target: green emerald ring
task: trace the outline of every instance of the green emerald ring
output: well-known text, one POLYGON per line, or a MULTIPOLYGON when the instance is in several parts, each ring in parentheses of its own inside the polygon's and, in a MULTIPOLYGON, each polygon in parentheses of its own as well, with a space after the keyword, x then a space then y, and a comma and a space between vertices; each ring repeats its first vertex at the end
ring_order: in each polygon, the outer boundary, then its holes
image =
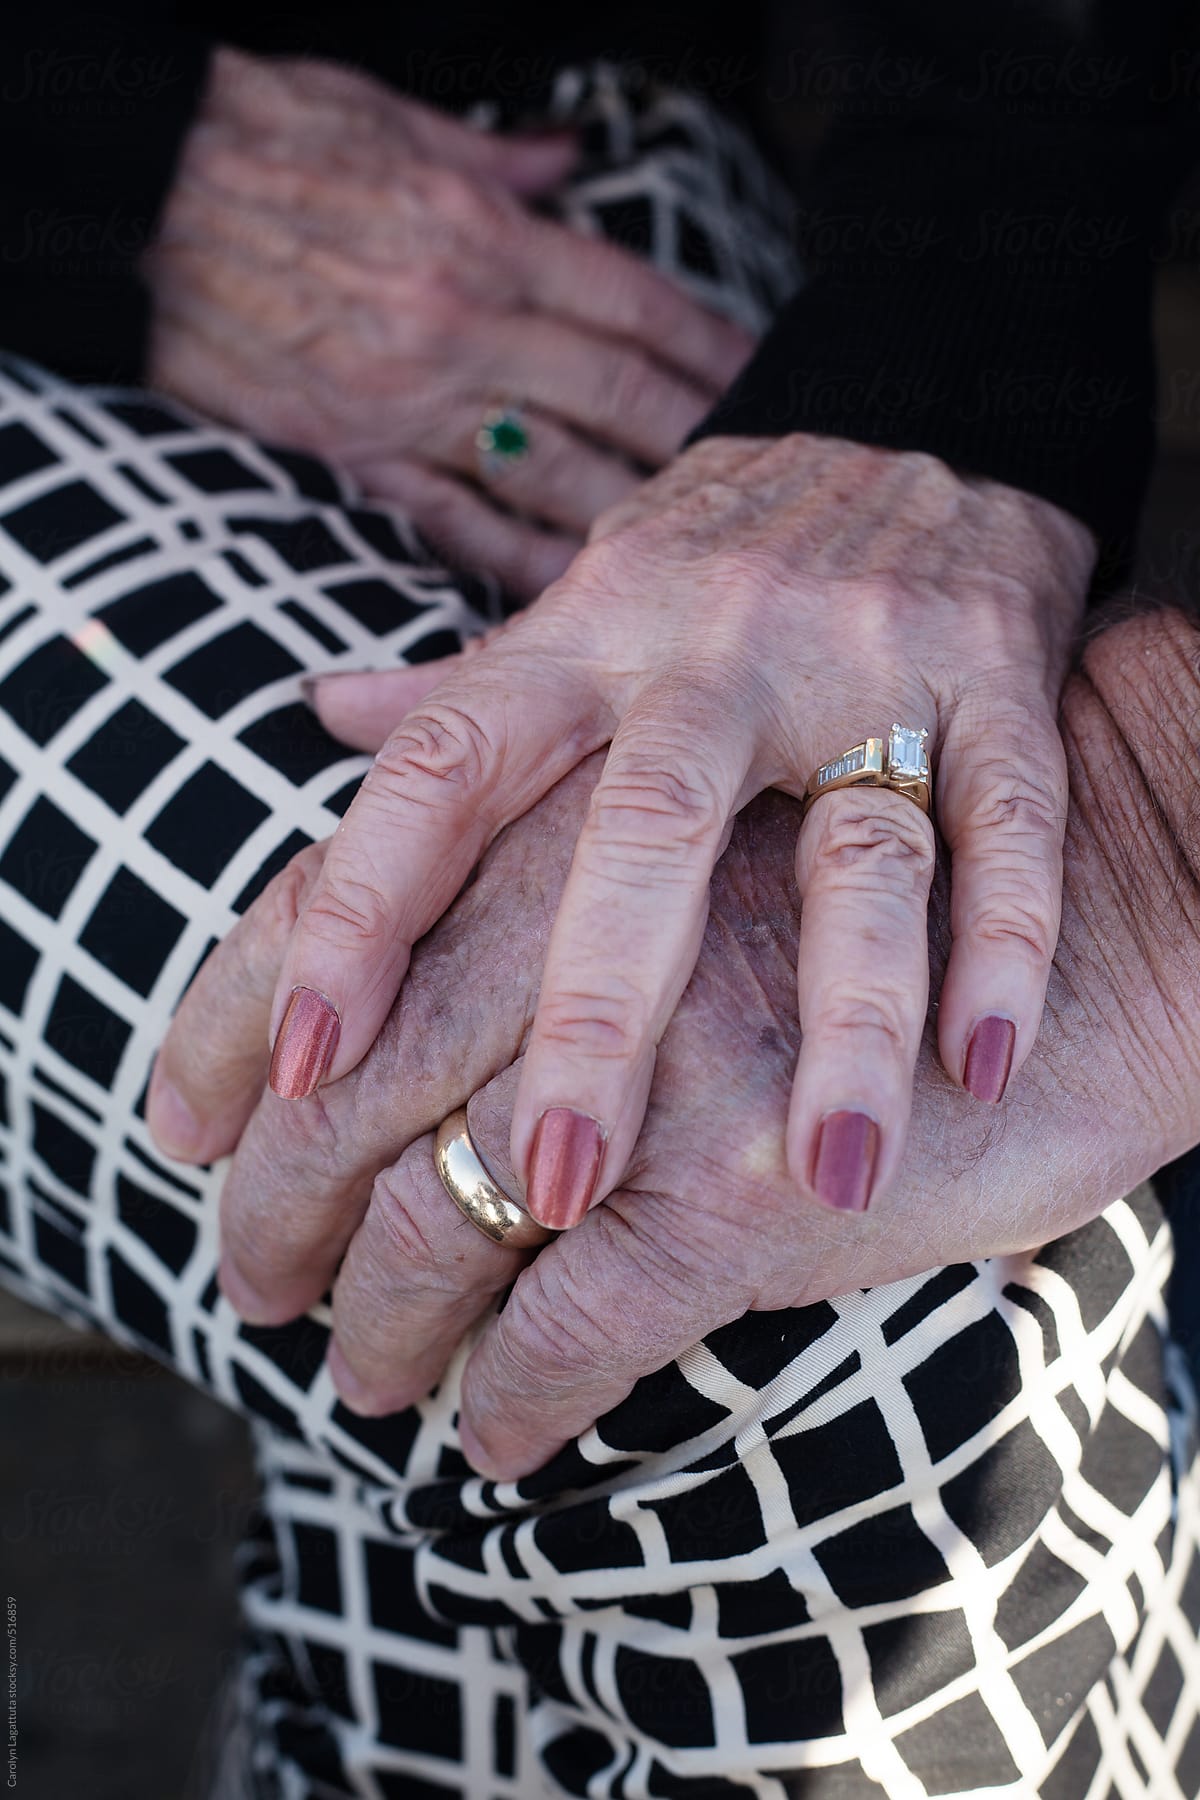
POLYGON ((515 406, 492 406, 484 415, 475 436, 475 444, 484 473, 491 476, 501 473, 526 457, 530 450, 530 435, 522 410, 515 406))

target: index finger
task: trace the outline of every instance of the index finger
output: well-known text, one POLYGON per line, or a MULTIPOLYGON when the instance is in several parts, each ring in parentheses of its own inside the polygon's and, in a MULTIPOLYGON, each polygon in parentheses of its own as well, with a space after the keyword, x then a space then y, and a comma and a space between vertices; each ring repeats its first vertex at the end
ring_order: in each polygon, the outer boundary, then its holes
MULTIPOLYGON (((518 1272, 530 1253, 493 1242, 462 1214, 447 1192, 435 1165, 433 1136, 415 1141, 395 1165, 382 1171, 372 1185, 370 1205, 347 1250, 333 1295, 334 1338, 327 1359, 338 1394, 353 1410, 367 1415, 391 1413, 421 1398, 438 1381, 469 1327, 518 1272)), ((508 1117, 518 1066, 513 1065, 472 1097, 467 1109, 469 1129, 478 1151, 480 1128, 498 1113, 508 1117)), ((507 1194, 519 1192, 511 1170, 488 1157, 489 1172, 507 1194)))
POLYGON ((280 1097, 300 1101, 354 1068, 377 1037, 405 975, 413 946, 453 901, 485 847, 502 826, 524 813, 607 736, 606 718, 595 690, 567 666, 521 652, 510 654, 516 633, 449 680, 401 723, 376 758, 336 834, 289 946, 275 999, 271 1086, 280 1097))

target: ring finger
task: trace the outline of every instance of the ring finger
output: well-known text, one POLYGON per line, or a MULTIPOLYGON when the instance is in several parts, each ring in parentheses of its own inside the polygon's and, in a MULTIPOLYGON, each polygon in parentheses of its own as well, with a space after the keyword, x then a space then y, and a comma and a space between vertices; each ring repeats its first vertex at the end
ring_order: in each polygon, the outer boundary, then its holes
POLYGON ((466 404, 448 424, 436 457, 459 473, 472 476, 484 490, 515 510, 583 537, 599 513, 627 498, 645 479, 623 457, 594 443, 541 408, 495 406, 481 398, 477 410, 466 404), (479 441, 489 436, 499 441, 493 449, 479 441))
MULTIPOLYGON (((333 1294, 334 1337, 326 1360, 337 1392, 351 1409, 366 1416, 393 1413, 421 1398, 435 1385, 468 1329, 529 1260, 529 1252, 506 1248, 484 1235, 455 1205, 435 1167, 433 1134, 414 1142, 395 1164, 376 1177, 367 1212, 347 1250, 333 1294)), ((520 1190, 503 1151, 519 1063, 497 1077, 468 1102, 468 1121, 476 1147, 488 1144, 487 1168, 503 1191, 512 1195, 520 1190)))

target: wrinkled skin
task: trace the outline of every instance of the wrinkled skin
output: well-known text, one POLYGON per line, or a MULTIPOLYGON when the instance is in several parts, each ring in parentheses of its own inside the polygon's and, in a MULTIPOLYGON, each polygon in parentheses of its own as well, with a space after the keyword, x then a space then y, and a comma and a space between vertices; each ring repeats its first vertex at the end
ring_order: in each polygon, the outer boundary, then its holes
POLYGON ((309 449, 350 471, 370 496, 399 505, 459 567, 493 572, 514 592, 533 594, 563 571, 597 513, 632 492, 645 467, 660 467, 742 363, 752 342, 743 331, 709 313, 631 253, 532 214, 529 200, 560 185, 579 157, 573 133, 511 137, 475 130, 352 69, 301 59, 260 60, 223 47, 214 56, 209 90, 187 139, 146 273, 153 302, 150 383, 267 440, 309 449), (474 437, 488 406, 515 395, 531 405, 531 446, 523 461, 495 470, 480 467, 474 437))
MULTIPOLYGON (((952 1080, 967 1082, 968 1046, 983 1019, 1013 1033, 1011 1067, 1019 1072, 1036 1039, 1059 918, 1067 775, 1055 713, 1093 562, 1092 534, 1057 507, 999 484, 958 475, 933 457, 797 433, 774 439, 712 436, 688 448, 626 504, 604 515, 569 571, 480 650, 411 672, 332 676, 317 683, 316 708, 335 735, 392 696, 391 730, 337 834, 290 943, 275 996, 271 1031, 277 1034, 297 986, 325 997, 341 1029, 320 1081, 344 1076, 372 1043, 403 977, 411 945, 435 923, 496 831, 520 816, 584 756, 608 744, 556 919, 516 1104, 511 1149, 537 1219, 571 1225, 619 1182, 640 1130, 658 1042, 691 975, 702 938, 712 871, 740 808, 767 786, 799 796, 822 761, 898 721, 930 730, 940 830, 951 855, 952 948, 940 994, 940 1055, 952 1080), (572 1109, 601 1151, 595 1185, 566 1192, 535 1168, 535 1135, 547 1109, 572 1109)), ((928 995, 927 912, 935 836, 921 810, 896 792, 856 787, 819 798, 799 828, 796 870, 806 909, 796 969, 804 1044, 791 1097, 783 1096, 788 1166, 800 1201, 855 1208, 877 1203, 900 1168, 928 995), (868 1120, 876 1143, 856 1180, 827 1182, 821 1144, 830 1116, 868 1120)))
MULTIPOLYGON (((164 1148, 204 1161, 242 1138, 223 1197, 224 1288, 247 1318, 282 1322, 318 1299, 335 1272, 333 1374, 346 1399, 362 1411, 390 1412, 427 1391, 468 1324, 516 1277, 505 1311, 489 1325, 465 1369, 461 1422, 464 1448, 480 1470, 509 1477, 532 1469, 621 1398, 639 1376, 746 1309, 796 1306, 954 1261, 1035 1246, 1085 1221, 1200 1135, 1200 830, 1189 756, 1200 700, 1200 633, 1174 613, 1123 622, 1092 643, 1065 696, 1063 723, 1072 783, 1063 925, 1041 1038, 1020 1082, 997 1111, 978 1109, 940 1070, 929 1030, 918 1063, 912 1136, 901 1177, 873 1215, 841 1217, 797 1204, 785 1164, 782 1119, 797 1044, 793 976, 799 910, 790 878, 795 802, 771 795, 745 810, 714 881, 712 907, 696 971, 660 1046, 645 1129, 617 1192, 530 1262, 481 1238, 449 1202, 432 1167, 430 1130, 470 1095, 472 1130, 497 1179, 517 1190, 505 1149, 516 1063, 528 1033, 547 933, 595 766, 580 769, 492 847, 474 884, 424 943, 377 1046, 350 1077, 297 1104, 266 1093, 266 1018, 280 950, 321 857, 309 851, 275 882, 199 975, 171 1031, 151 1085, 149 1123, 164 1148), (171 1106, 171 1086, 191 1107, 192 1125, 171 1106)), ((935 893, 935 969, 945 956, 945 893, 935 893)))

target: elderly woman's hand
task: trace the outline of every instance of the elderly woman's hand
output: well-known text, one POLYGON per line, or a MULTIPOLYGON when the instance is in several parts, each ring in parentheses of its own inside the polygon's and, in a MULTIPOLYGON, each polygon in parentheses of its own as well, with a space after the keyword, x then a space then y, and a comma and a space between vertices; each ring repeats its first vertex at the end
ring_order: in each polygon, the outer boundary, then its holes
MULTIPOLYGON (((200 1118, 188 1154, 203 1161, 241 1141, 223 1197, 223 1284, 241 1312, 259 1324, 285 1321, 318 1299, 335 1275, 333 1377, 351 1406, 386 1413, 427 1392, 470 1325, 512 1280, 515 1289, 469 1361, 463 1385, 464 1441, 478 1467, 509 1476, 530 1470, 622 1397, 634 1380, 745 1309, 800 1305, 949 1262, 1037 1245, 1083 1222, 1196 1137, 1199 1078, 1197 823, 1183 751, 1197 702, 1196 631, 1170 616, 1122 624, 1089 650, 1086 675, 1069 686, 1065 711, 1075 801, 1067 843, 1064 928, 1046 1028, 1022 1090, 997 1113, 979 1110, 940 1072, 928 1040, 920 1058, 910 1156, 887 1207, 872 1217, 837 1217, 793 1204, 779 1129, 796 1037, 791 976, 800 914, 790 880, 795 803, 773 796, 746 809, 714 879, 712 909, 695 975, 661 1045, 647 1125, 619 1192, 522 1270, 522 1256, 492 1244, 463 1220, 437 1179, 428 1131, 471 1095, 471 1131, 502 1182, 518 1191, 503 1143, 546 939, 600 758, 578 769, 486 853, 476 882, 417 951, 406 987, 375 1048, 350 1077, 298 1106, 265 1094, 264 1028, 276 966, 321 854, 308 850, 265 894, 205 966, 168 1037, 150 1092, 149 1122, 167 1149, 181 1147, 167 1088, 172 1082, 200 1118)), ((942 892, 934 948, 940 962, 946 935, 942 892)))
POLYGON ((189 135, 147 273, 155 309, 148 375, 153 384, 260 436, 318 452, 351 472, 371 495, 399 504, 456 564, 497 574, 516 592, 535 593, 561 572, 597 514, 633 490, 642 469, 661 465, 742 363, 752 342, 743 331, 706 311, 631 253, 534 215, 524 200, 561 183, 578 156, 571 134, 517 137, 483 132, 394 93, 364 74, 316 61, 265 62, 222 48, 200 117, 189 135), (529 404, 529 452, 517 460, 479 458, 475 437, 490 406, 514 398, 529 404))
MULTIPOLYGON (((697 444, 603 520, 564 578, 475 655, 392 675, 331 677, 317 684, 317 709, 331 731, 370 748, 384 714, 397 721, 333 842, 286 954, 273 1012, 275 1091, 296 1099, 354 1069, 385 1021, 415 943, 454 898, 487 843, 593 749, 610 743, 557 915, 513 1119, 512 1160, 539 1221, 569 1228, 623 1179, 641 1125, 658 1043, 691 974, 704 929, 712 871, 740 807, 769 785, 800 796, 815 768, 895 721, 927 730, 937 770, 937 819, 952 858, 953 947, 941 995, 938 1038, 945 1070, 979 1099, 996 1102, 1036 1041, 1058 926, 1067 781, 1054 712, 1094 558, 1091 534, 1052 505, 990 482, 958 477, 932 458, 795 435, 780 440, 714 439, 697 444)), ((800 831, 796 870, 805 905, 798 974, 802 1039, 790 1106, 786 1157, 794 1184, 835 1208, 861 1210, 892 1181, 900 1162, 928 990, 926 908, 935 855, 932 824, 904 795, 858 786, 817 800, 800 831)))

